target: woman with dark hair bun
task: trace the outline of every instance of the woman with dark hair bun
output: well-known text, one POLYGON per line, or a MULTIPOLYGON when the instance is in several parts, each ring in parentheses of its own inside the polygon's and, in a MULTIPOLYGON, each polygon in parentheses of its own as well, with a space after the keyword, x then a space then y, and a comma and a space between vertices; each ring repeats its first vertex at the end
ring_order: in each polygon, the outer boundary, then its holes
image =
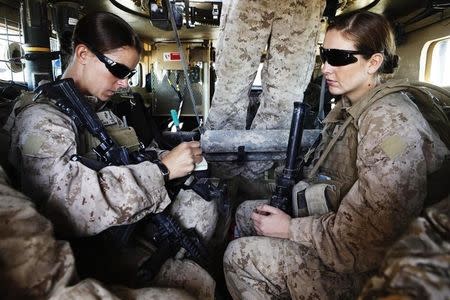
POLYGON ((72 37, 73 49, 72 57, 67 68, 61 78, 73 78, 78 89, 84 94, 90 96, 94 96, 102 101, 106 101, 119 89, 128 87, 128 80, 136 73, 135 68, 139 61, 140 55, 142 51, 142 45, 137 35, 129 25, 117 16, 111 13, 102 12, 89 14, 79 20, 72 37))
MULTIPOLYGON (((331 94, 342 97, 325 119, 320 143, 310 157, 305 157, 305 162, 311 163, 305 169, 305 179, 294 186, 292 195, 293 217, 279 209, 268 205, 266 201, 245 201, 238 209, 236 215, 236 233, 240 238, 229 244, 224 256, 224 268, 227 285, 234 299, 356 299, 363 283, 380 265, 387 250, 425 206, 437 200, 428 198, 437 191, 429 189, 428 175, 444 170, 446 157, 449 153, 445 120, 445 116, 427 119, 427 110, 419 110, 415 102, 400 88, 393 90, 398 84, 381 82, 383 74, 392 73, 398 63, 393 35, 389 24, 383 16, 369 12, 357 12, 337 17, 327 30, 320 51, 322 70, 331 94)), ((445 179, 433 188, 448 189, 445 179)))
MULTIPOLYGON (((82 126, 78 127, 71 117, 55 105, 56 99, 50 99, 45 94, 25 93, 19 100, 10 119, 11 145, 10 160, 20 173, 20 178, 23 191, 37 202, 42 211, 53 223, 58 237, 66 239, 94 236, 112 227, 134 223, 153 213, 169 210, 184 228, 195 228, 205 243, 213 234, 218 214, 215 201, 207 202, 191 190, 181 190, 172 204, 166 189, 166 183, 170 180, 188 175, 193 171, 196 163, 202 161, 202 154, 199 142, 195 141, 183 143, 168 152, 153 148, 159 157, 160 161, 145 161, 135 164, 104 167, 97 171, 70 158, 75 155, 97 159, 92 149, 100 142, 82 126)), ((136 33, 125 21, 113 14, 105 12, 95 12, 87 15, 80 19, 74 31, 72 57, 61 79, 72 78, 76 88, 84 95, 84 99, 96 112, 111 138, 118 144, 127 148, 132 152, 139 148, 139 142, 133 129, 129 127, 110 111, 104 108, 107 100, 120 89, 128 87, 128 80, 134 75, 142 50, 142 45, 136 33)), ((164 265, 156 282, 166 286, 192 284, 191 290, 201 298, 213 298, 214 282, 208 273, 191 261, 173 260, 164 265)), ((90 275, 93 270, 99 273, 98 278, 114 282, 116 278, 109 278, 119 274, 129 282, 135 281, 136 267, 124 266, 125 271, 118 269, 124 262, 117 256, 128 251, 112 254, 102 253, 98 249, 90 248, 87 254, 95 258, 92 265, 87 265, 89 270, 79 269, 90 275), (93 264, 105 260, 102 266, 93 264)), ((133 258, 139 263, 144 259, 133 258)))

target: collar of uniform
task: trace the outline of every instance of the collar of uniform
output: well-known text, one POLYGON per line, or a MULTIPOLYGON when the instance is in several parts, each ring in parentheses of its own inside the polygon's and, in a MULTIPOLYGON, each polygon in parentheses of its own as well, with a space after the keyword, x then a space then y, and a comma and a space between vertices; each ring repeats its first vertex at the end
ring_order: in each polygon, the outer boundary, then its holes
POLYGON ((351 108, 351 104, 349 100, 345 97, 341 97, 341 100, 337 102, 334 108, 330 111, 326 117, 323 122, 326 123, 336 123, 346 119, 345 118, 348 116, 348 109, 351 108))
POLYGON ((373 94, 375 89, 374 89, 365 95, 357 102, 353 105, 347 108, 347 116, 351 116, 353 125, 357 128, 359 128, 358 123, 359 116, 362 114, 367 107, 367 102, 373 94))
POLYGON ((367 109, 367 107, 371 105, 373 101, 372 99, 376 99, 375 96, 379 93, 384 92, 382 91, 388 87, 398 86, 396 85, 408 83, 408 80, 402 79, 398 79, 400 80, 390 80, 390 81, 379 84, 368 92, 355 104, 348 110, 348 112, 356 121, 362 113, 367 109))

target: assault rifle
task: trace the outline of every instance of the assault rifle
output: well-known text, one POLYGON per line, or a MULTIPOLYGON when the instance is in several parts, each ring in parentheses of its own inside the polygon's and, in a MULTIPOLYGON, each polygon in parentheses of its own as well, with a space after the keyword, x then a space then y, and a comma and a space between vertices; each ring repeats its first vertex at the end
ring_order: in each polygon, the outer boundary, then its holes
MULTIPOLYGON (((48 97, 57 100, 56 104, 58 108, 72 118, 78 127, 84 127, 94 136, 99 139, 100 144, 92 150, 98 155, 98 161, 80 156, 76 155, 72 157, 72 160, 79 161, 89 167, 97 171, 104 167, 111 165, 120 166, 118 165, 136 164, 146 160, 153 162, 157 160, 156 152, 140 150, 133 152, 129 152, 127 148, 120 146, 112 140, 97 115, 76 88, 72 79, 69 78, 42 85, 36 90, 37 94, 35 98, 39 97, 42 93, 48 97)), ((150 268, 148 273, 143 272, 147 280, 150 275, 154 275, 165 260, 170 257, 171 251, 166 251, 169 248, 173 250, 183 248, 187 251, 187 256, 200 263, 206 259, 207 254, 206 250, 200 241, 195 232, 188 235, 185 231, 181 230, 176 221, 164 212, 159 214, 155 214, 151 216, 151 222, 159 229, 154 231, 152 238, 156 242, 168 247, 160 247, 155 256, 164 260, 150 267, 148 263, 145 265, 150 268)), ((106 234, 107 238, 120 245, 125 245, 136 226, 136 224, 114 227, 107 230, 106 234)), ((212 185, 202 186, 204 194, 214 188, 212 185)), ((199 185, 198 181, 195 182, 199 185)))
POLYGON ((139 267, 135 287, 146 287, 150 281, 158 272, 161 267, 168 258, 173 257, 178 253, 181 248, 186 249, 186 258, 193 260, 203 267, 209 266, 208 258, 208 254, 206 249, 203 245, 194 229, 182 230, 174 219, 169 215, 163 212, 152 216, 151 223, 146 226, 145 231, 146 235, 151 236, 158 246, 158 251, 155 253, 139 267))
POLYGON ((277 178, 277 183, 276 188, 270 200, 270 205, 280 209, 292 216, 292 189, 296 181, 300 179, 302 165, 298 167, 297 160, 299 155, 300 145, 302 139, 304 119, 309 105, 298 102, 294 102, 294 108, 289 137, 288 145, 287 149, 285 166, 281 174, 277 178))

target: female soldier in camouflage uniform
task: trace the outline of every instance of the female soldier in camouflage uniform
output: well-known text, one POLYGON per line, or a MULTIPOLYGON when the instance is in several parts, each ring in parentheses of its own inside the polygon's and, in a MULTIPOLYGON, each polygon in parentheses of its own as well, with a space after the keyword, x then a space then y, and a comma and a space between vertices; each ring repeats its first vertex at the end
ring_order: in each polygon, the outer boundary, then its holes
MULTIPOLYGON (((54 105, 54 101, 43 96, 32 99, 35 93, 26 93, 21 97, 9 121, 11 136, 10 160, 19 171, 23 191, 37 202, 43 213, 54 223, 57 235, 64 238, 83 237, 95 235, 113 226, 133 223, 152 213, 162 212, 171 203, 165 187, 165 181, 184 176, 193 171, 195 163, 202 160, 200 145, 195 141, 181 144, 170 152, 160 153, 161 165, 146 161, 134 165, 108 166, 97 171, 69 158, 74 154, 88 156, 98 141, 85 130, 77 127, 73 120, 54 105), (165 176, 160 169, 166 167, 165 176)), ((113 14, 100 12, 87 15, 78 22, 73 35, 73 52, 71 61, 61 78, 72 78, 76 86, 95 110, 99 110, 118 89, 127 87, 129 79, 133 74, 143 48, 138 36, 126 22, 113 14)), ((186 228, 194 227, 204 239, 208 239, 214 231, 217 213, 214 203, 205 201, 191 190, 182 191, 172 207, 181 224, 186 228)), ((107 131, 118 144, 131 148, 138 144, 135 134, 110 111, 102 111, 97 113, 107 131)), ((159 283, 170 285, 175 281, 186 285, 186 276, 205 273, 203 269, 193 266, 193 262, 173 261, 172 265, 161 271, 164 277, 159 283), (190 270, 183 274, 185 268, 190 270)), ((211 297, 215 282, 205 274, 199 281, 204 285, 200 293, 205 297, 211 297)), ((120 260, 115 258, 116 264, 106 264, 114 267, 120 260)))
POLYGON ((331 93, 343 96, 326 118, 321 142, 316 151, 313 165, 306 182, 300 182, 297 187, 303 186, 309 215, 293 218, 277 208, 261 203, 244 203, 237 212, 236 221, 241 235, 257 234, 262 236, 240 238, 230 244, 224 256, 224 269, 228 288, 235 299, 293 298, 298 299, 351 299, 357 295, 363 282, 379 265, 388 248, 422 210, 427 193, 427 176, 441 168, 449 149, 443 141, 443 134, 438 134, 407 95, 401 92, 391 93, 374 100, 388 86, 381 83, 380 73, 391 73, 396 65, 395 44, 390 26, 383 16, 367 12, 357 12, 339 17, 328 27, 321 52, 322 70, 331 93), (315 214, 310 211, 313 207, 324 207, 330 210, 315 214), (314 192, 314 187, 323 187, 320 193, 314 192))

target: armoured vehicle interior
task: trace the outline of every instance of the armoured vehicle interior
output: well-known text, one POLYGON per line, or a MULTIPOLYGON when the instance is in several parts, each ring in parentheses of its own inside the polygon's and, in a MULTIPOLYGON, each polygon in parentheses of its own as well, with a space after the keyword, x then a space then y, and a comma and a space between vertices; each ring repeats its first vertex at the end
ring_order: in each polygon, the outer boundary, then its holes
MULTIPOLYGON (((96 11, 107 11, 116 14, 128 22, 136 30, 145 46, 134 76, 129 79, 129 89, 122 90, 112 97, 115 112, 135 128, 140 139, 146 146, 156 137, 162 148, 170 149, 182 141, 202 138, 203 133, 199 126, 206 120, 214 91, 215 81, 215 57, 222 7, 222 0, 21 0, 0 0, 0 125, 4 125, 17 97, 22 91, 35 89, 42 80, 55 80, 63 71, 71 52, 70 38, 78 19, 85 14, 96 11), (168 11, 167 2, 174 8, 171 15, 168 11)), ((367 10, 385 15, 390 21, 394 29, 401 65, 393 77, 429 82, 450 91, 450 0, 337 0, 328 2, 328 18, 357 10, 367 10)), ((204 149, 206 160, 241 160, 252 156, 234 144, 227 153, 208 153, 208 149, 204 149)), ((308 130, 320 129, 320 124, 316 120, 321 110, 328 113, 334 102, 330 96, 310 112, 308 130)), ((250 95, 249 120, 255 112, 261 87, 260 73, 256 75, 250 95)), ((321 62, 317 45, 313 76, 310 81, 320 90, 320 76, 321 62)), ((2 131, 0 157, 1 162, 8 170, 8 136, 2 131)), ((287 147, 285 143, 278 148, 282 155, 275 158, 282 159, 287 147)), ((270 150, 259 150, 261 156, 270 150)), ((265 149, 263 143, 255 146, 265 149)), ((222 141, 224 137, 217 136, 218 141, 222 141)), ((311 96, 318 98, 320 92, 311 96)))

